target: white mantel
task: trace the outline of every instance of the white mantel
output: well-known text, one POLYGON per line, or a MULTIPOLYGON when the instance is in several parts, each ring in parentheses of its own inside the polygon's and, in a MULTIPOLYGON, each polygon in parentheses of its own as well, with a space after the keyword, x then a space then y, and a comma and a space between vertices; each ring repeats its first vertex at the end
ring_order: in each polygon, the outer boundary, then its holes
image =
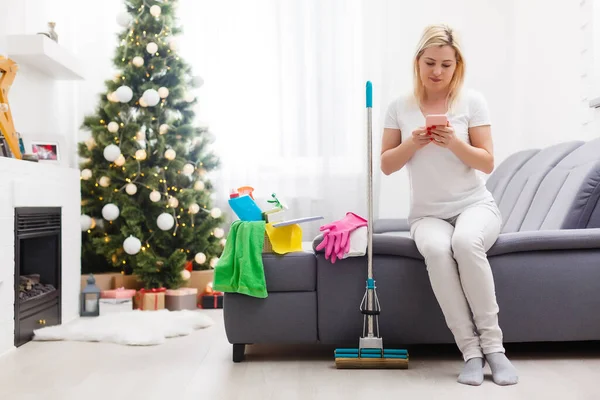
POLYGON ((81 239, 80 222, 80 179, 79 170, 45 163, 36 163, 0 157, 0 356, 14 348, 14 207, 62 207, 62 322, 65 323, 77 317, 79 304, 81 239))

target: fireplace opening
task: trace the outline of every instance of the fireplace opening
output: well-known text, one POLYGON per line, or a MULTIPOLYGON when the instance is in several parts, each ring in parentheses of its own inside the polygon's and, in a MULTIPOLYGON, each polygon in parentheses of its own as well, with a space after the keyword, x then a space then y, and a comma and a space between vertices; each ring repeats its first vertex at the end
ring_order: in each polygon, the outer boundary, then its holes
POLYGON ((61 286, 61 208, 15 208, 15 346, 19 346, 31 340, 34 330, 47 326, 60 324, 61 286))

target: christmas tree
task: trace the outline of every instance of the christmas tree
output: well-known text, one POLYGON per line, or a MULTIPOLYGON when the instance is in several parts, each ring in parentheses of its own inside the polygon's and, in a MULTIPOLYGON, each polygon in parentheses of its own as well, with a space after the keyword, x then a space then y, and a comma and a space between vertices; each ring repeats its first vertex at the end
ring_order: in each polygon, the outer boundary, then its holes
POLYGON ((126 11, 117 16, 117 21, 123 29, 118 36, 119 42, 113 62, 118 72, 114 78, 105 82, 106 92, 101 95, 94 114, 84 117, 83 128, 91 133, 90 139, 78 144, 81 159, 82 227, 83 233, 82 272, 117 271, 136 274, 147 288, 178 288, 188 279, 190 269, 207 269, 215 266, 224 246, 221 211, 211 206, 212 185, 206 173, 218 167, 219 159, 210 151, 211 135, 206 126, 195 126, 194 121, 195 90, 203 84, 202 79, 193 76, 190 66, 178 55, 176 36, 182 32, 175 20, 176 0, 124 0, 126 11))

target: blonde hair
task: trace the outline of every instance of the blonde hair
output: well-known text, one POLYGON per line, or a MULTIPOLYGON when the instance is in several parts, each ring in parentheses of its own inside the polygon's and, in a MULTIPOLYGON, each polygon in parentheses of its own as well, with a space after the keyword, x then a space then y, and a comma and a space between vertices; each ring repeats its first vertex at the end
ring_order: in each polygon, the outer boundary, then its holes
POLYGON ((447 45, 452 47, 455 51, 456 61, 456 69, 449 85, 449 91, 447 101, 448 107, 451 107, 458 96, 463 85, 465 74, 465 64, 460 44, 453 29, 444 24, 439 24, 435 25, 430 25, 425 28, 418 44, 414 59, 413 75, 414 89, 414 95, 420 106, 425 98, 425 88, 420 77, 419 60, 425 50, 430 47, 447 45))

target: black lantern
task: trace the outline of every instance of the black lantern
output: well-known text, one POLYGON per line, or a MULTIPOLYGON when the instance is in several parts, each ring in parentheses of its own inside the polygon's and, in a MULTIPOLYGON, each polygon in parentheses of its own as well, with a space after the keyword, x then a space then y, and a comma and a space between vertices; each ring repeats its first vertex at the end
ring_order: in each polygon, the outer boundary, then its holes
POLYGON ((87 286, 83 290, 81 294, 81 298, 80 313, 81 316, 99 316, 99 303, 101 290, 95 285, 95 279, 91 273, 87 280, 87 286))

